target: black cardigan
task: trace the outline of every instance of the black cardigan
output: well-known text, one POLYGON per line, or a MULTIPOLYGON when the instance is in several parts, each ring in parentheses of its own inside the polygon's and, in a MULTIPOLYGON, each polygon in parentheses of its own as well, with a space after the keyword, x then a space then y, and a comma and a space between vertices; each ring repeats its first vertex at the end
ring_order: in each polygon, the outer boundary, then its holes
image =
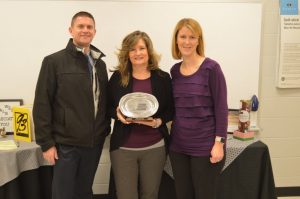
MULTIPOLYGON (((162 124, 159 128, 159 130, 162 134, 164 138, 166 149, 169 142, 169 135, 166 123, 173 119, 174 111, 174 105, 172 91, 171 79, 169 74, 159 69, 151 71, 151 77, 150 77, 152 89, 152 93, 157 99, 159 103, 159 107, 158 110, 153 117, 162 119, 162 124)), ((132 124, 126 125, 124 124, 117 119, 116 113, 116 109, 122 96, 132 92, 132 77, 130 77, 128 86, 124 87, 120 85, 121 77, 119 72, 115 71, 111 77, 108 84, 108 113, 111 118, 115 119, 113 130, 111 137, 110 144, 110 151, 116 150, 123 145, 130 132, 132 124)))

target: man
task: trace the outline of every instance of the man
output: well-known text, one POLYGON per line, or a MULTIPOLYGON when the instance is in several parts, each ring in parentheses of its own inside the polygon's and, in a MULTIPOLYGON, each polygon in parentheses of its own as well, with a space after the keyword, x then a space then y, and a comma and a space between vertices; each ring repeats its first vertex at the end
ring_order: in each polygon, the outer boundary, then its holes
POLYGON ((50 163, 54 165, 54 173, 52 185, 52 199, 92 199, 92 187, 94 178, 98 165, 105 138, 110 133, 110 120, 106 115, 106 90, 108 79, 106 68, 106 64, 100 59, 105 55, 91 44, 96 32, 94 18, 90 13, 81 11, 77 13, 73 16, 69 30, 72 37, 69 41, 66 48, 44 58, 36 87, 33 111, 33 117, 35 125, 36 141, 42 148, 44 158, 50 163))

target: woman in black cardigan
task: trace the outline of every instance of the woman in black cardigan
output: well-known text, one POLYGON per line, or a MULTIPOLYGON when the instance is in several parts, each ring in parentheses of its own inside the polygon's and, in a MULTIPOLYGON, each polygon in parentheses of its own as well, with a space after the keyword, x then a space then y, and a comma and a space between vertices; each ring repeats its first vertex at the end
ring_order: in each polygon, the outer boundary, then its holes
POLYGON ((145 32, 135 31, 126 36, 123 40, 121 49, 119 50, 118 57, 119 63, 109 81, 108 88, 109 115, 115 119, 112 136, 111 134, 110 153, 112 166, 118 199, 157 199, 158 192, 162 173, 166 158, 166 150, 168 143, 169 135, 166 123, 170 121, 173 117, 174 110, 170 75, 158 68, 159 57, 155 52, 150 38, 145 32), (154 95, 157 98, 159 105, 157 112, 153 115, 151 120, 133 121, 128 121, 118 107, 121 97, 131 92, 142 92, 154 95))

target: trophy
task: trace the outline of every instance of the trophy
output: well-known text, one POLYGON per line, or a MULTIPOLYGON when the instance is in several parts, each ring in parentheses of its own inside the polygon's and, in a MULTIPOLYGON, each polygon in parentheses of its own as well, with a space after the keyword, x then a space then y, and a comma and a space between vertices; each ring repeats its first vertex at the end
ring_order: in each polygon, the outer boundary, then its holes
POLYGON ((125 95, 120 99, 119 103, 119 107, 121 112, 126 118, 126 120, 130 121, 135 120, 150 120, 154 119, 150 116, 152 116, 157 112, 159 105, 157 100, 156 97, 150 94, 141 92, 134 92, 125 95))
POLYGON ((2 138, 6 137, 6 131, 4 126, 2 129, 0 127, 0 137, 4 137, 2 138))

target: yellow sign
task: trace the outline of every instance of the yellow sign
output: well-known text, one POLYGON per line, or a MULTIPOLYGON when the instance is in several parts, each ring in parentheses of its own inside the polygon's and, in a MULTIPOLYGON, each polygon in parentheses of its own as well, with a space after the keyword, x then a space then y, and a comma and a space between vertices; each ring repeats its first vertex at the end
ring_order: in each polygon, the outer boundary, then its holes
POLYGON ((14 107, 13 109, 14 129, 14 136, 15 140, 25 141, 30 142, 34 140, 33 126, 31 114, 31 107, 27 106, 20 106, 18 107, 14 107))

